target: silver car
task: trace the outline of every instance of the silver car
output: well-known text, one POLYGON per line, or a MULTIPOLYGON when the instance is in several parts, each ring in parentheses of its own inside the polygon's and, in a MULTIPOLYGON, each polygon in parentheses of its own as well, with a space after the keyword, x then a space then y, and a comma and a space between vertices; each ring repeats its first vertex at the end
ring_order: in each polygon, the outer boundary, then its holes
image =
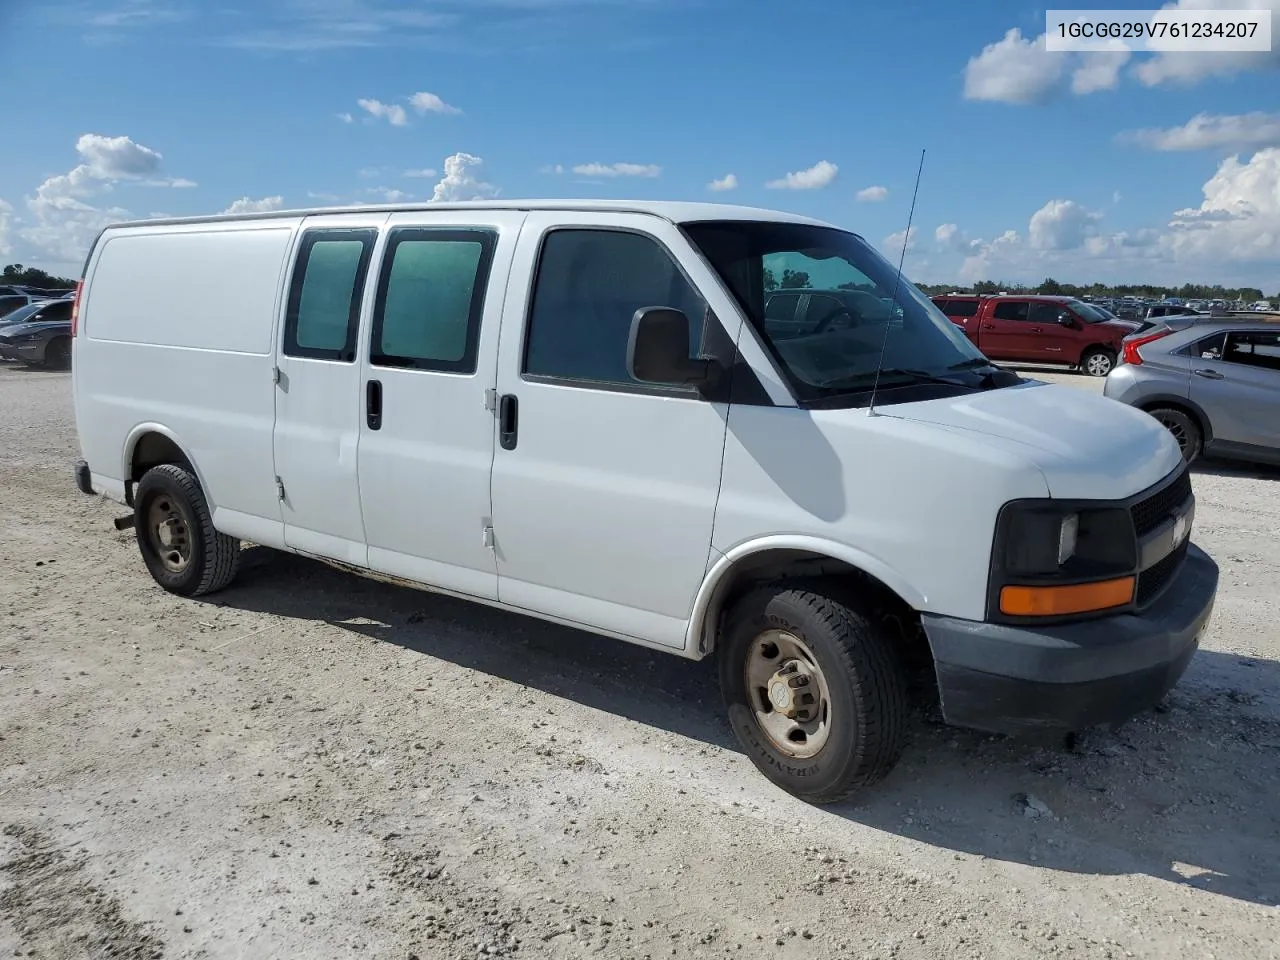
POLYGON ((1188 462, 1201 455, 1280 465, 1280 314, 1251 317, 1171 317, 1152 328, 1125 338, 1119 362, 1105 380, 1104 395, 1150 413, 1174 434, 1188 462))

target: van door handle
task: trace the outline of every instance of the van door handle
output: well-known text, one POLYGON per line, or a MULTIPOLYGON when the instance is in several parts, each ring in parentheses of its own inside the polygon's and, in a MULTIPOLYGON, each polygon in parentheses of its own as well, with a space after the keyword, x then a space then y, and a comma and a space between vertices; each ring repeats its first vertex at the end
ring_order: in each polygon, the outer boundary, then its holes
POLYGON ((517 444, 518 426, 518 404, 517 397, 513 394, 505 394, 500 397, 498 414, 499 426, 499 438, 500 446, 506 450, 514 450, 517 444))
POLYGON ((1206 379, 1218 380, 1225 379, 1225 375, 1215 370, 1206 368, 1202 368, 1193 370, 1194 374, 1206 379))
POLYGON ((382 414, 382 383, 377 380, 369 380, 366 387, 366 420, 369 430, 380 430, 382 414))

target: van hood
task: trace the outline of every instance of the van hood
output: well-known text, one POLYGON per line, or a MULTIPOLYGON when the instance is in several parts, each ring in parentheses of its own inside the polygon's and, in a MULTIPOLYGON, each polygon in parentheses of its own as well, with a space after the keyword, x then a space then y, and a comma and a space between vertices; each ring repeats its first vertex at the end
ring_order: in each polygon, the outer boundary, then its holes
POLYGON ((925 423, 950 430, 967 431, 1019 449, 1040 468, 1053 498, 1123 499, 1156 484, 1181 464, 1180 449, 1170 433, 1148 414, 1113 400, 1074 388, 1032 380, 1019 385, 941 399, 895 405, 881 409, 881 415, 925 423))

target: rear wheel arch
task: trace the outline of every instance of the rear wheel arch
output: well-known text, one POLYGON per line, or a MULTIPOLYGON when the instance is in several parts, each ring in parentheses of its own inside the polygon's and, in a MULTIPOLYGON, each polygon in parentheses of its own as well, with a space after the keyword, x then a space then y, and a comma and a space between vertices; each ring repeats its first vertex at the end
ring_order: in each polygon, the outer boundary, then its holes
POLYGON ((207 487, 192 457, 171 431, 161 425, 148 423, 135 427, 125 444, 124 466, 126 501, 132 506, 134 490, 138 482, 150 468, 163 464, 173 464, 182 467, 195 476, 211 505, 212 501, 207 487))

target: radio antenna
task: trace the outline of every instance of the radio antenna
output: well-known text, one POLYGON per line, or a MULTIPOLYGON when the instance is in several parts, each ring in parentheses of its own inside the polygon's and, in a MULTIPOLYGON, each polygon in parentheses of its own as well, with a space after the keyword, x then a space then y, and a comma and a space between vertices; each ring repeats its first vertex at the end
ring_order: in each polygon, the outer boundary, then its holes
POLYGON ((868 416, 875 416, 875 400, 885 356, 890 327, 894 318, 893 314, 898 306, 898 297, 906 254, 909 243, 926 150, 922 149, 906 228, 904 235, 901 254, 891 300, 891 309, 890 316, 886 323, 878 358, 868 412, 868 416))

